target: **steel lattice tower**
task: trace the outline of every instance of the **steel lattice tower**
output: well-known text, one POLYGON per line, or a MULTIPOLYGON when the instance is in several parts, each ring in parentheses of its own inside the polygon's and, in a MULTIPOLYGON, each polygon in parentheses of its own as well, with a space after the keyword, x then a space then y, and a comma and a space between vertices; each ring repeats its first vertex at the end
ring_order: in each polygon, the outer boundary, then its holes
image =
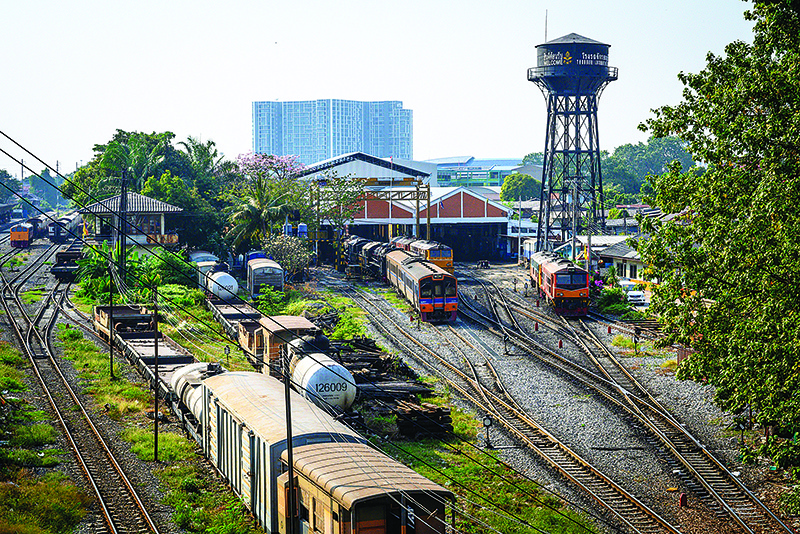
POLYGON ((528 69, 528 80, 536 83, 547 100, 548 112, 544 155, 542 188, 538 218, 536 251, 550 250, 553 234, 560 234, 560 241, 566 241, 568 235, 574 236, 588 229, 593 233, 603 232, 605 225, 597 117, 598 100, 607 83, 617 79, 617 68, 608 66, 608 45, 581 36, 573 33, 537 46, 537 66, 528 69))

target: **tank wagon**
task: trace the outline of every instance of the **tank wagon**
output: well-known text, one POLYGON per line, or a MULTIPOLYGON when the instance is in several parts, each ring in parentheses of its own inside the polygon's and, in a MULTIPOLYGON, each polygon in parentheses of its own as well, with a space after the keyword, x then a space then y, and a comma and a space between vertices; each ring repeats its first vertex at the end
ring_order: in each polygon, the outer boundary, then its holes
POLYGON ((77 212, 73 212, 47 224, 47 236, 50 241, 54 243, 63 243, 80 235, 80 229, 83 222, 82 216, 77 212))
POLYGON ((284 414, 285 398, 284 385, 271 376, 252 372, 224 372, 199 365, 173 374, 172 387, 182 402, 176 402, 185 423, 207 457, 245 503, 267 533, 287 533, 291 498, 297 511, 295 532, 328 532, 386 534, 392 532, 443 533, 449 530, 446 517, 447 505, 454 500, 453 493, 371 447, 365 439, 295 392, 291 392, 292 442, 295 492, 290 492, 288 473, 287 428, 284 414))
POLYGON ((589 276, 588 272, 566 259, 551 252, 537 252, 530 257, 530 277, 532 287, 538 289, 539 295, 544 297, 553 307, 555 314, 569 316, 583 316, 588 313, 589 301, 589 276))
POLYGON ((355 381, 351 373, 330 357, 330 343, 311 321, 301 316, 265 316, 248 304, 230 304, 218 299, 208 299, 207 305, 213 316, 231 338, 236 340, 255 369, 262 373, 278 377, 283 375, 283 362, 290 362, 289 372, 293 377, 293 383, 302 394, 325 406, 332 406, 340 410, 348 410, 353 403, 357 392, 355 381))

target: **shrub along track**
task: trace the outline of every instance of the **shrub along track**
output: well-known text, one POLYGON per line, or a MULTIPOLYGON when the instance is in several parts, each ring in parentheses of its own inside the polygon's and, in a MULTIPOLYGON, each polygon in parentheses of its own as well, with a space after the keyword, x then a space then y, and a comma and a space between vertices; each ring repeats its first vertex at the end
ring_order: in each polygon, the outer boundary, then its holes
POLYGON ((493 332, 547 363, 568 374, 632 416, 634 421, 646 429, 653 439, 658 441, 668 454, 672 464, 683 480, 720 516, 733 520, 741 531, 749 534, 773 532, 793 532, 751 492, 659 403, 635 379, 588 327, 583 320, 569 321, 563 318, 554 320, 519 303, 509 303, 507 296, 493 284, 480 281, 489 301, 494 318, 489 318, 474 308, 468 310, 469 317, 493 332), (564 335, 584 352, 602 376, 558 355, 555 351, 542 345, 525 333, 511 313, 512 309, 543 324, 560 334, 564 335))
MULTIPOLYGON (((63 305, 68 287, 57 284, 42 302, 35 316, 32 320, 19 296, 22 285, 57 251, 58 245, 53 245, 16 275, 10 278, 0 269, 3 287, 3 306, 24 352, 29 358, 34 372, 60 424, 91 489, 97 500, 103 523, 95 525, 99 532, 120 533, 158 533, 158 529, 150 517, 136 491, 100 434, 88 413, 57 364, 51 342, 51 336, 58 314, 57 308, 63 305)), ((11 257, 13 253, 0 258, 0 267, 11 257)))

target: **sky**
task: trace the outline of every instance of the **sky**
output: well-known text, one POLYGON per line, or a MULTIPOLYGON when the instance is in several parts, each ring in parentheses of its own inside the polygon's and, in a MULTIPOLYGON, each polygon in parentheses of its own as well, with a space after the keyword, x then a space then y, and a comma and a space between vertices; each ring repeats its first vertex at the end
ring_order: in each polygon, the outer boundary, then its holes
MULTIPOLYGON (((648 135, 636 129, 657 107, 679 103, 683 87, 677 78, 679 72, 698 72, 705 66, 707 53, 723 54, 725 45, 736 40, 752 41, 752 24, 742 17, 750 3, 737 0, 624 0, 549 2, 543 0, 447 1, 432 0, 366 1, 145 0, 133 2, 74 0, 2 0, 0 131, 61 172, 69 172, 93 158, 92 146, 107 143, 117 129, 150 133, 172 131, 179 142, 191 137, 212 141, 229 160, 252 149, 252 101, 329 99, 398 100, 413 111, 414 160, 448 157, 515 158, 544 150, 546 102, 536 85, 526 80, 527 69, 536 65, 536 45, 563 35, 575 33, 610 45, 609 64, 619 68, 619 76, 601 95, 598 116, 601 149, 611 151, 622 144, 646 142, 648 135)), ((40 172, 44 167, 0 135, 0 147, 40 172)), ((0 152, 0 168, 18 177, 20 166, 0 152)))

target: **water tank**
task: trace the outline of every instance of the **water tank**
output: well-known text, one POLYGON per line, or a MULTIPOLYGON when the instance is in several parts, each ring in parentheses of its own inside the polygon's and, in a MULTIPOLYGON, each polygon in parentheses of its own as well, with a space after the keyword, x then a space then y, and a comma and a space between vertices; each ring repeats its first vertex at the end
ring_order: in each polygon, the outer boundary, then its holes
POLYGON ((236 299, 239 287, 238 283, 234 277, 226 272, 222 271, 218 271, 210 274, 207 278, 207 287, 206 289, 216 297, 226 301, 230 301, 236 299))
POLYGON ((171 377, 170 384, 172 389, 198 421, 202 421, 203 405, 202 390, 201 386, 203 380, 207 377, 226 372, 218 363, 201 362, 184 366, 175 371, 171 377))
POLYGON ((533 81, 532 74, 538 82, 543 83, 552 91, 562 95, 579 93, 583 94, 592 93, 601 87, 612 78, 616 80, 616 68, 608 67, 609 45, 572 33, 536 46, 537 52, 537 66, 529 72, 529 80, 533 81))
POLYGON ((345 411, 353 404, 356 394, 356 386, 353 378, 349 371, 326 355, 322 353, 314 353, 306 355, 297 362, 292 373, 292 380, 302 395, 324 409, 329 409, 333 406, 345 411))

